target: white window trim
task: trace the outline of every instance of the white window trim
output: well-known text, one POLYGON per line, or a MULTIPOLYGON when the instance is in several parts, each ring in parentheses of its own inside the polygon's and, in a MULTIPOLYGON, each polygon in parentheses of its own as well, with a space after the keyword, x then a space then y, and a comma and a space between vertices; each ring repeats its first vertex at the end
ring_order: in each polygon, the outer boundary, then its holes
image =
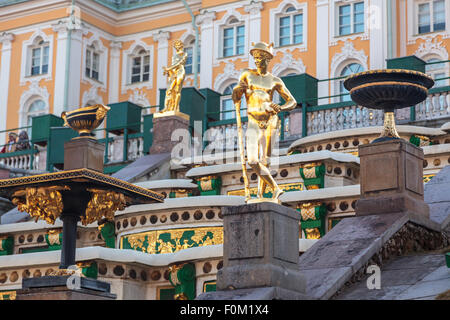
POLYGON ((234 61, 237 59, 244 61, 248 61, 249 57, 249 45, 248 41, 249 37, 249 15, 242 15, 233 8, 228 11, 220 21, 214 21, 214 33, 216 41, 217 47, 214 51, 214 57, 213 66, 219 66, 220 62, 227 61, 234 61), (223 33, 224 29, 231 26, 227 23, 231 18, 235 18, 243 25, 245 29, 244 33, 245 37, 244 42, 244 50, 243 54, 226 57, 223 56, 223 33))
POLYGON ((40 81, 44 79, 47 81, 52 80, 53 60, 53 35, 46 35, 43 31, 39 29, 27 40, 22 43, 21 71, 20 76, 20 85, 23 86, 28 82, 40 81), (35 75, 31 75, 32 49, 36 47, 35 42, 38 37, 42 38, 43 42, 48 43, 49 49, 49 54, 48 69, 47 73, 43 74, 35 75))
POLYGON ((307 51, 308 36, 308 3, 306 2, 300 3, 294 0, 285 0, 276 8, 270 10, 270 24, 269 29, 270 33, 269 38, 271 43, 274 43, 274 55, 279 51, 283 51, 283 49, 292 47, 299 48, 301 52, 307 51), (280 47, 279 44, 279 18, 285 16, 301 13, 302 12, 303 16, 303 42, 300 44, 293 44, 280 47), (295 13, 296 12, 285 13, 285 10, 290 6, 294 7, 299 12, 295 13))
POLYGON ((369 40, 369 30, 368 26, 369 16, 368 12, 369 4, 369 0, 333 0, 333 4, 329 8, 330 12, 329 13, 330 20, 329 25, 330 30, 329 31, 330 38, 329 40, 330 46, 337 45, 338 41, 355 40, 353 39, 361 38, 361 40, 369 40), (339 18, 338 20, 339 12, 339 6, 352 4, 357 2, 364 2, 364 32, 353 33, 346 35, 339 35, 339 18))
POLYGON ((30 86, 29 89, 22 93, 19 104, 20 105, 19 112, 19 127, 27 126, 27 120, 28 112, 29 108, 34 101, 39 100, 44 101, 45 105, 45 113, 50 113, 49 102, 49 93, 46 87, 39 87, 38 81, 33 81, 30 86))
POLYGON ((122 61, 121 87, 121 93, 126 94, 128 90, 142 89, 144 88, 149 89, 153 88, 154 59, 154 49, 153 45, 149 45, 142 41, 138 40, 133 43, 128 50, 123 52, 122 61), (149 52, 150 58, 150 65, 149 80, 144 82, 132 83, 131 84, 132 61, 135 52, 138 47, 141 47, 145 50, 149 52))
POLYGON ((83 41, 83 55, 81 60, 82 62, 82 74, 81 72, 82 82, 91 84, 92 86, 100 88, 104 92, 106 91, 108 75, 108 50, 103 44, 100 38, 96 36, 92 36, 89 38, 85 38, 85 41, 83 41), (93 45, 96 50, 94 51, 99 54, 99 79, 97 80, 93 78, 88 77, 85 73, 86 67, 86 55, 88 47, 92 47, 93 45))
POLYGON ((435 37, 441 35, 443 39, 450 38, 450 0, 445 0, 445 30, 433 32, 418 34, 418 10, 419 4, 429 2, 432 0, 411 0, 407 2, 407 12, 410 13, 412 12, 414 14, 408 14, 407 17, 408 33, 407 44, 413 44, 419 39, 425 39, 431 36, 435 37))

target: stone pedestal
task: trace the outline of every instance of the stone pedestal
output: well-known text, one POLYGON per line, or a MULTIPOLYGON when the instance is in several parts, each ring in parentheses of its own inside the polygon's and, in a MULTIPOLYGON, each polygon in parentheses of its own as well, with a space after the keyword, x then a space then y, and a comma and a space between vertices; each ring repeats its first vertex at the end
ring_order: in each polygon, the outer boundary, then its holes
MULTIPOLYGON (((291 292, 290 299, 297 299, 299 294, 305 294, 306 282, 304 277, 300 272, 298 263, 299 257, 299 222, 300 216, 297 211, 274 203, 265 202, 252 204, 223 208, 224 240, 224 266, 217 274, 217 290, 242 289, 267 287, 278 288, 286 292, 291 292)), ((290 296, 285 294, 285 298, 290 296)))
POLYGON ((417 214, 429 218, 429 210, 428 206, 424 201, 423 170, 423 150, 402 139, 393 140, 359 146, 360 168, 360 176, 361 196, 356 205, 356 215, 360 216, 367 215, 400 212, 407 212, 417 214))
POLYGON ((83 277, 79 278, 79 288, 75 289, 68 289, 67 282, 70 276, 45 276, 38 278, 27 278, 23 280, 22 285, 23 289, 18 290, 16 299, 19 300, 112 300, 116 299, 116 295, 110 293, 110 284, 105 282, 100 281, 83 277))
POLYGON ((94 139, 88 138, 77 138, 69 141, 64 144, 64 170, 69 170, 85 168, 97 171, 103 173, 103 165, 105 146, 101 143, 94 139))
POLYGON ((150 148, 150 154, 171 153, 174 146, 180 142, 171 140, 172 134, 176 129, 184 129, 189 134, 189 118, 180 115, 185 115, 183 114, 173 114, 175 115, 154 116, 153 121, 153 140, 152 145, 150 148))

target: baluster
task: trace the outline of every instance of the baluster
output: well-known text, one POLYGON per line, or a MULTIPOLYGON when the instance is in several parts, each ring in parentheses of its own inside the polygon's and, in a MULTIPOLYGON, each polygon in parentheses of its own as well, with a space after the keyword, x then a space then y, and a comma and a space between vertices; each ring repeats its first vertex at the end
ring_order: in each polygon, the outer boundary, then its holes
POLYGON ((318 123, 319 121, 318 116, 318 112, 316 111, 314 112, 313 113, 313 133, 318 133, 318 123))
POLYGON ((436 117, 440 115, 440 106, 439 102, 438 94, 435 94, 431 96, 431 98, 433 109, 433 117, 436 117))
POLYGON ((426 107, 426 119, 431 119, 433 117, 432 102, 430 96, 428 96, 425 101, 426 107))
POLYGON ((337 129, 337 120, 338 122, 337 115, 337 109, 335 108, 334 107, 331 111, 330 122, 331 120, 331 131, 336 131, 337 129))
POLYGON ((331 120, 330 109, 327 109, 325 112, 325 126, 324 130, 325 132, 329 132, 331 128, 330 129, 331 124, 331 120))
POLYGON ((318 118, 319 124, 319 133, 323 133, 325 128, 325 125, 324 112, 322 109, 319 113, 319 120, 318 118))
POLYGON ((356 128, 356 116, 357 118, 356 111, 356 107, 354 104, 351 108, 351 128, 356 128))

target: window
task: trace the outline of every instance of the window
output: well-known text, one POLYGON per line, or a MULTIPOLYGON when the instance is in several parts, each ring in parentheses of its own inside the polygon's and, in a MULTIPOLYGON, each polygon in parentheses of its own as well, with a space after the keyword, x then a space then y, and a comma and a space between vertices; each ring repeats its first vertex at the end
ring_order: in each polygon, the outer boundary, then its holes
POLYGON ((342 5, 338 7, 338 33, 340 36, 349 34, 356 33, 364 32, 364 2, 356 2, 351 4, 342 5))
POLYGON ((294 14, 298 11, 293 7, 288 7, 285 12, 287 15, 279 17, 279 35, 278 42, 279 46, 289 45, 303 43, 303 13, 294 14))
POLYGON ((49 45, 41 39, 37 41, 37 45, 31 48, 31 66, 30 75, 35 76, 33 75, 47 74, 49 65, 49 45))
POLYGON ((99 79, 99 66, 100 54, 95 50, 94 46, 91 46, 86 49, 86 62, 85 75, 90 78, 98 81, 99 79))
MULTIPOLYGON (((355 73, 362 72, 363 68, 360 64, 356 63, 352 63, 350 64, 345 66, 342 71, 340 75, 341 77, 348 76, 355 73)), ((349 94, 346 94, 349 92, 344 88, 344 84, 345 78, 339 80, 339 94, 345 94, 347 95, 342 95, 338 98, 340 102, 347 101, 351 101, 351 98, 349 94)))
POLYGON ((132 57, 131 79, 131 83, 144 82, 148 81, 149 80, 150 70, 150 56, 148 52, 143 49, 138 52, 138 54, 132 57))
MULTIPOLYGON (((227 57, 235 55, 239 55, 244 54, 245 44, 245 25, 236 25, 223 29, 223 57, 227 57)), ((239 23, 238 19, 233 19, 228 23, 235 24, 239 23)))
POLYGON ((418 4, 418 33, 420 34, 424 33, 440 31, 445 30, 445 0, 434 0, 426 2, 418 4))
POLYGON ((32 118, 36 116, 41 115, 46 113, 46 106, 44 101, 42 100, 36 100, 29 106, 28 111, 26 117, 26 125, 30 127, 27 131, 29 136, 31 136, 31 132, 32 118))
MULTIPOLYGON (((187 53, 187 57, 185 65, 185 70, 186 74, 193 74, 193 54, 195 42, 195 40, 194 40, 190 42, 190 46, 185 48, 185 52, 187 53)), ((200 47, 198 48, 197 57, 197 71, 200 72, 200 47)))
POLYGON ((426 73, 432 77, 435 81, 434 87, 438 87, 445 86, 447 82, 446 79, 441 79, 447 77, 446 68, 446 63, 437 63, 442 60, 436 58, 432 58, 428 60, 427 59, 426 72, 426 73))
MULTIPOLYGON (((234 113, 235 107, 232 99, 232 95, 233 89, 237 84, 238 83, 234 83, 226 87, 221 98, 221 120, 235 119, 235 111, 234 113)), ((245 97, 243 96, 241 100, 241 117, 243 117, 247 116, 247 112, 246 108, 247 108, 245 97)))

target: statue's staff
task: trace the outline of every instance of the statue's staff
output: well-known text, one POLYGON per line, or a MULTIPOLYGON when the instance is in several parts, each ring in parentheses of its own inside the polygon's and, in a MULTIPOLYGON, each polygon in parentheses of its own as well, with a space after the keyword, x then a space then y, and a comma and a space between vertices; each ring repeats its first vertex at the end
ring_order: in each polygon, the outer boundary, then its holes
POLYGON ((233 92, 234 98, 233 96, 233 101, 235 101, 236 117, 237 126, 238 134, 238 140, 239 144, 241 161, 243 174, 244 186, 246 200, 248 200, 252 197, 250 195, 249 184, 246 165, 245 154, 244 144, 243 137, 243 131, 240 110, 242 94, 246 87, 242 87, 240 82, 240 84, 234 88, 233 92))

